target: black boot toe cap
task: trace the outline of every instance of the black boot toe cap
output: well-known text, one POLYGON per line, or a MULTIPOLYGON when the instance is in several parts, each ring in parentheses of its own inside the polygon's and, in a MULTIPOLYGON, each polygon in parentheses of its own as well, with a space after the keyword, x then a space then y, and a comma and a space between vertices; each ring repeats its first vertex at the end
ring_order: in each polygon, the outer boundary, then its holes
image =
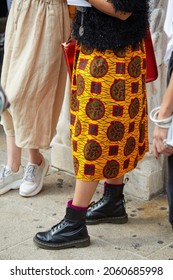
POLYGON ((50 235, 49 231, 45 232, 39 232, 36 234, 34 239, 39 241, 46 242, 50 242, 51 238, 50 240, 50 235))

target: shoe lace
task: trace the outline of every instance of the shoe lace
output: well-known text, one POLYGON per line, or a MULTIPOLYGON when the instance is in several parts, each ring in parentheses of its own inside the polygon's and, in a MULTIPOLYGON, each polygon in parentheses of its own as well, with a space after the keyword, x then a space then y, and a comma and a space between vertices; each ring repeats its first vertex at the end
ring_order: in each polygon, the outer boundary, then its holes
POLYGON ((93 209, 94 209, 98 206, 101 205, 103 200, 104 200, 104 196, 101 198, 97 201, 98 202, 93 201, 89 204, 88 208, 93 209))
POLYGON ((104 200, 105 196, 107 196, 109 193, 108 189, 106 188, 103 195, 97 202, 93 201, 90 203, 88 208, 94 209, 98 206, 101 205, 104 200))
POLYGON ((5 178, 5 169, 6 171, 5 165, 3 165, 0 171, 0 178, 1 180, 4 176, 5 178))
POLYGON ((64 219, 62 220, 57 224, 55 225, 51 228, 53 232, 56 230, 61 229, 65 224, 66 223, 64 219))
POLYGON ((6 169, 8 168, 4 165, 2 165, 2 167, 0 171, 0 177, 1 181, 3 178, 8 176, 11 172, 11 170, 10 169, 6 169))
POLYGON ((31 165, 27 165, 27 168, 26 166, 25 171, 24 180, 32 182, 36 181, 35 180, 35 178, 36 174, 37 166, 31 165))

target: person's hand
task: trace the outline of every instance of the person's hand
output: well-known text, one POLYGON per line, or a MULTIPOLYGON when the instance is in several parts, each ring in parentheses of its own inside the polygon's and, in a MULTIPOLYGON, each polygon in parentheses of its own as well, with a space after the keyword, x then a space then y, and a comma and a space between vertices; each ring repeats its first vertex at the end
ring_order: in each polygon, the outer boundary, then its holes
POLYGON ((156 126, 155 127, 153 135, 153 145, 154 155, 156 159, 158 158, 160 154, 166 155, 167 156, 171 156, 169 155, 173 154, 173 147, 171 146, 165 146, 163 142, 163 140, 167 138, 168 129, 167 128, 163 128, 156 126))

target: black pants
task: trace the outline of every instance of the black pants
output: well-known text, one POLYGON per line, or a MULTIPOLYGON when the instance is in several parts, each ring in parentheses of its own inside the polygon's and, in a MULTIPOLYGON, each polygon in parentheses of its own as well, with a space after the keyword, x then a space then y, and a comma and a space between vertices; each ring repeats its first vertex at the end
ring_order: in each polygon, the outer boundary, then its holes
POLYGON ((168 157, 168 179, 167 192, 169 208, 169 221, 173 226, 173 155, 172 155, 168 157))
MULTIPOLYGON (((168 179, 167 192, 169 208, 169 221, 173 226, 173 155, 172 155, 168 157, 168 179)), ((169 61, 167 76, 167 84, 168 86, 171 76, 171 75, 173 71, 173 50, 169 61)))

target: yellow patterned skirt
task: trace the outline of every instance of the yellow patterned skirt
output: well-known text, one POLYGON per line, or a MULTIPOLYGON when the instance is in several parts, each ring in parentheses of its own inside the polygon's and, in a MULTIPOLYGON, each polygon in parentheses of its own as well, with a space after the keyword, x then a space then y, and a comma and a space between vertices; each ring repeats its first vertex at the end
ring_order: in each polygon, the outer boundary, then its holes
POLYGON ((138 162, 148 150, 148 128, 147 105, 145 80, 146 68, 146 57, 144 45, 142 42, 138 49, 132 51, 130 47, 125 51, 116 53, 110 50, 104 52, 77 46, 76 57, 73 72, 71 99, 71 141, 73 153, 74 166, 77 179, 85 181, 98 181, 107 178, 118 178, 135 168, 138 162))

